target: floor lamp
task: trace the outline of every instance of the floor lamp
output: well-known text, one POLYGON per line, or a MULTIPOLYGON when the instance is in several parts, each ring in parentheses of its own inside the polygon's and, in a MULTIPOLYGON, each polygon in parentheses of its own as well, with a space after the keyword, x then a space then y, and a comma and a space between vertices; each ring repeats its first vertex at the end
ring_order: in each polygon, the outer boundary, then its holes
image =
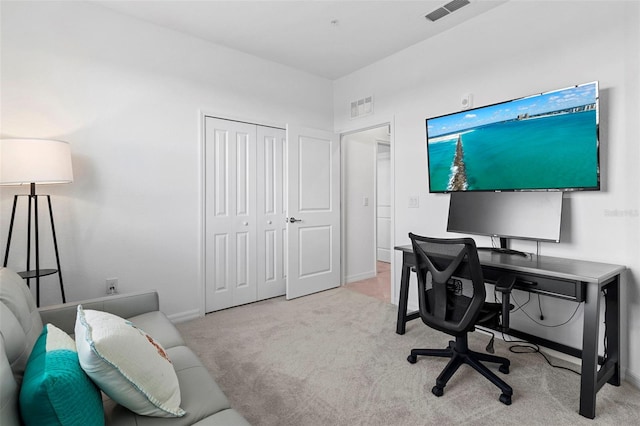
POLYGON ((28 202, 26 271, 17 273, 26 280, 29 287, 31 278, 36 280, 36 303, 40 307, 40 277, 58 273, 60 289, 63 303, 66 302, 63 283, 50 196, 36 194, 36 185, 49 184, 72 183, 73 177, 69 144, 61 141, 37 139, 1 139, 0 144, 0 185, 30 185, 30 190, 29 194, 14 195, 12 210, 3 266, 7 267, 11 243, 17 204, 20 197, 26 197, 28 202), (40 251, 38 203, 40 197, 46 197, 57 264, 57 269, 44 269, 40 267, 40 251), (31 269, 31 245, 33 239, 34 246, 35 268, 31 269))

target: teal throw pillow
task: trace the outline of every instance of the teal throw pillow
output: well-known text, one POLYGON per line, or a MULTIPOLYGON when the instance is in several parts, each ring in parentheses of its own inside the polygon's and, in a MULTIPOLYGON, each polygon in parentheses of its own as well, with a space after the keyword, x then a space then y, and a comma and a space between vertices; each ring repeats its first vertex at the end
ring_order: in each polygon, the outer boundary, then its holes
POLYGON ((100 391, 81 368, 74 340, 64 332, 51 324, 47 324, 35 344, 27 364, 19 398, 20 411, 25 425, 61 425, 65 426, 78 425, 89 426, 104 425, 104 414, 100 391))

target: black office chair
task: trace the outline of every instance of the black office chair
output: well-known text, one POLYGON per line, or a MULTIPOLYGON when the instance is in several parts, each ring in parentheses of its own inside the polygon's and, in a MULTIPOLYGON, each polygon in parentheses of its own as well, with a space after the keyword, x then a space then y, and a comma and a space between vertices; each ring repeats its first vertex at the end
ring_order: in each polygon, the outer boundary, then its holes
POLYGON ((468 346, 468 333, 474 331, 476 325, 486 325, 492 328, 505 328, 505 324, 499 324, 499 318, 505 303, 507 314, 509 302, 508 297, 516 278, 506 275, 500 278, 496 284, 496 290, 504 292, 503 304, 485 302, 486 294, 485 285, 475 243, 472 238, 441 239, 418 236, 410 233, 414 253, 416 260, 416 270, 418 278, 419 308, 420 317, 426 325, 455 337, 455 341, 450 341, 447 349, 412 349, 407 361, 413 364, 417 362, 417 356, 450 357, 450 361, 438 377, 432 391, 435 396, 442 396, 448 381, 462 364, 468 364, 503 391, 499 399, 505 405, 510 405, 513 392, 511 387, 485 366, 481 361, 501 364, 498 371, 508 375, 510 362, 507 358, 471 351, 468 346), (471 288, 465 288, 463 281, 452 278, 465 267, 464 275, 471 277, 471 288), (427 282, 428 273, 431 277, 430 283, 427 282))

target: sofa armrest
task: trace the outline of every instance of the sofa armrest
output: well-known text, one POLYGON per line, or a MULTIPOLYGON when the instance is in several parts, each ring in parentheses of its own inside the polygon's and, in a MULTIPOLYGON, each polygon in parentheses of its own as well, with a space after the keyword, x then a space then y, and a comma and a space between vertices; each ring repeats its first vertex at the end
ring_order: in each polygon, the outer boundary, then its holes
POLYGON ((135 293, 119 294, 84 300, 84 301, 71 302, 39 308, 43 324, 51 323, 67 333, 72 335, 74 331, 78 305, 82 305, 84 309, 90 309, 108 312, 123 318, 128 318, 150 312, 159 310, 159 299, 157 291, 147 291, 135 293))

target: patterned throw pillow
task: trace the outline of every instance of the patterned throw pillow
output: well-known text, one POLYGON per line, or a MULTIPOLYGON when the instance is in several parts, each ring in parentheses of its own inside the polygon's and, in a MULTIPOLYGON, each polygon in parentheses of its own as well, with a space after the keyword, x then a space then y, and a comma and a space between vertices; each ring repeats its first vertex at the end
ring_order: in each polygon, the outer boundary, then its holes
POLYGON ((177 376, 172 364, 163 348, 149 335, 134 326, 131 322, 109 313, 91 310, 83 310, 82 306, 78 306, 75 330, 76 345, 81 366, 90 378, 113 400, 139 415, 162 417, 182 417, 186 412, 180 408, 181 398, 177 376))
POLYGON ((25 425, 57 425, 100 426, 104 425, 104 414, 100 391, 80 367, 76 346, 72 338, 64 332, 51 324, 46 324, 32 350, 27 364, 19 398, 20 411, 25 425))

